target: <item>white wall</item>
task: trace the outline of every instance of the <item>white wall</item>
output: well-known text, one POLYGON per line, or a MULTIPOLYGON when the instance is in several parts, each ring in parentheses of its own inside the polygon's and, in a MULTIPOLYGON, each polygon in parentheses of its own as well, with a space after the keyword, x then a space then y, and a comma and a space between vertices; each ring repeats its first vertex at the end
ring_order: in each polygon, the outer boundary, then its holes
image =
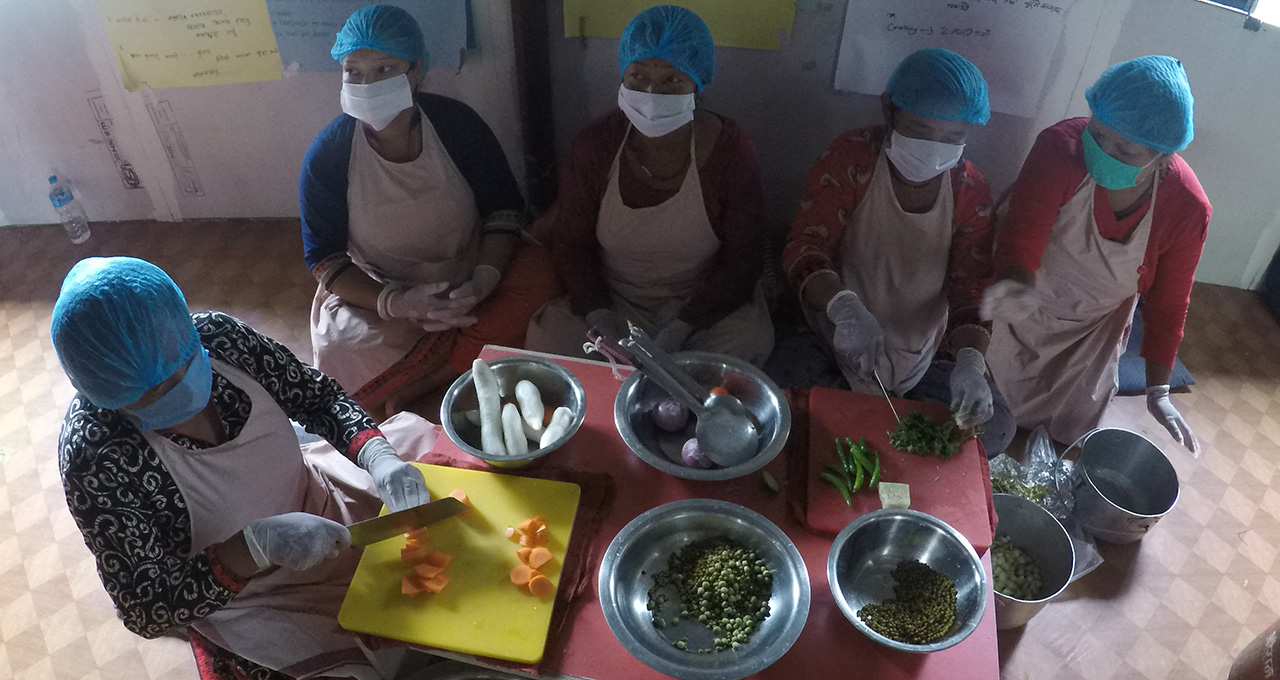
MULTIPOLYGON (((971 135, 967 155, 987 177, 997 194, 1012 183, 1038 131, 1068 116, 1089 115, 1083 92, 1110 64, 1145 54, 1168 54, 1184 60, 1196 95, 1196 140, 1184 155, 1197 173, 1216 209, 1198 280, 1240 287, 1255 287, 1280 240, 1280 193, 1273 185, 1271 159, 1280 158, 1280 96, 1275 75, 1280 72, 1280 30, 1266 25, 1260 33, 1243 30, 1244 15, 1195 0, 1077 0, 1069 15, 1046 81, 1038 116, 1030 119, 998 114, 971 135)), ((703 105, 740 122, 751 135, 765 169, 765 214, 772 229, 784 228, 797 206, 808 169, 826 146, 840 131, 880 121, 876 97, 838 92, 831 88, 846 0, 821 0, 800 5, 814 11, 797 11, 793 32, 778 51, 718 49, 716 81, 703 96, 703 105)), ((618 77, 615 40, 564 38, 558 2, 551 27, 557 145, 562 151, 584 122, 614 106, 618 77)))
MULTIPOLYGON (((125 93, 94 0, 0 0, 0 60, 10 65, 0 82, 0 163, 7 180, 0 183, 0 225, 56 222, 56 216, 47 200, 46 179, 52 166, 72 178, 92 220, 248 217, 288 217, 297 215, 297 179, 302 157, 313 136, 338 113, 339 73, 304 73, 278 81, 125 93), (168 101, 203 188, 203 196, 185 195, 175 177, 146 106, 168 101), (145 189, 127 190, 106 148, 87 98, 100 91, 114 116, 118 145, 140 174, 145 189)), ((484 0, 473 3, 477 44, 456 73, 434 68, 427 78, 428 90, 462 99, 476 109, 496 132, 519 179, 523 171, 509 4, 484 0)))

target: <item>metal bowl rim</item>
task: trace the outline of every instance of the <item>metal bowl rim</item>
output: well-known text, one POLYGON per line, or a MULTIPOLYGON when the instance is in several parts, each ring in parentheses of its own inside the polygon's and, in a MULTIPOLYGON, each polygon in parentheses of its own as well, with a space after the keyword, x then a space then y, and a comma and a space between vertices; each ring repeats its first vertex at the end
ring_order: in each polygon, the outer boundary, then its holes
POLYGON ((452 414, 454 404, 463 387, 471 383, 473 370, 470 369, 457 378, 447 391, 441 405, 440 415, 441 425, 449 439, 467 454, 488 462, 505 463, 528 462, 547 455, 567 442, 577 431, 585 420, 586 402, 585 391, 579 379, 562 365, 542 358, 518 356, 508 356, 484 362, 491 367, 513 364, 533 364, 548 368, 564 379, 582 407, 574 418, 564 436, 559 440, 549 445, 519 456, 493 456, 466 443, 454 428, 452 414))
MULTIPOLYGON (((993 501, 998 496, 1011 498, 1030 505, 1052 518, 1054 524, 1062 533, 1071 552, 1072 560, 1072 573, 1074 573, 1075 557, 1075 548, 1070 536, 1057 518, 1048 510, 1034 502, 1015 494, 1005 493, 993 493, 993 501)), ((1050 596, 1033 600, 1025 600, 1002 593, 994 588, 994 579, 992 583, 992 589, 996 596, 1014 602, 1025 604, 1036 604, 1047 603, 1060 594, 1070 585, 1072 579, 1068 578, 1067 582, 1050 596)), ((1001 535, 997 524, 993 537, 1001 535)))
POLYGON ((1079 467, 1082 476, 1101 499, 1111 507, 1140 519, 1161 519, 1175 508, 1181 494, 1181 481, 1178 476, 1177 469, 1164 451, 1147 437, 1141 433, 1123 427, 1106 427, 1097 429, 1088 434, 1079 446, 1080 451, 1075 464, 1079 467), (1176 486, 1173 500, 1168 509, 1158 514, 1145 514, 1132 511, 1117 504, 1095 483, 1080 459, 1084 454, 1084 447, 1092 437, 1106 431, 1118 431, 1138 437, 1153 447, 1160 453, 1161 457, 1172 472, 1176 486))
POLYGON ((827 558, 827 580, 833 597, 844 616, 861 632, 874 641, 891 648, 913 653, 930 653, 947 649, 961 642, 974 632, 986 613, 987 599, 986 595, 987 577, 986 572, 976 551, 966 537, 941 519, 917 510, 883 508, 865 513, 854 519, 839 532, 833 542, 827 558), (948 638, 925 645, 903 643, 886 637, 872 630, 864 624, 837 588, 837 561, 840 550, 853 534, 870 523, 884 519, 903 516, 917 520, 939 529, 946 535, 957 541, 977 568, 983 593, 979 600, 976 615, 948 638))
POLYGON ((616 429, 630 451, 650 466, 677 477, 697 481, 724 481, 741 477, 764 468, 781 452, 789 438, 791 426, 791 416, 790 407, 781 388, 757 367, 733 356, 709 352, 689 351, 672 354, 672 358, 678 363, 683 359, 708 359, 723 364, 760 382, 770 394, 775 395, 780 405, 778 423, 778 432, 774 443, 744 463, 737 466, 706 469, 699 469, 677 464, 663 456, 654 456, 623 423, 627 420, 625 396, 636 391, 641 380, 645 379, 643 372, 637 369, 626 379, 615 397, 614 416, 616 429))
POLYGON ((774 523, 760 513, 735 503, 713 499, 695 498, 669 502, 650 509, 634 518, 618 532, 607 548, 598 575, 597 595, 607 624, 622 647, 635 658, 654 670, 685 680, 737 680, 759 672, 778 660, 789 651, 802 632, 811 607, 811 585, 806 564, 794 542, 774 523), (687 512, 725 516, 742 521, 771 539, 795 573, 799 593, 791 623, 769 642, 769 646, 778 648, 777 656, 760 664, 763 656, 748 664, 738 663, 714 669, 691 669, 673 664, 652 652, 629 634, 617 607, 607 607, 606 603, 611 601, 609 576, 634 538, 653 527, 656 519, 666 515, 687 512))

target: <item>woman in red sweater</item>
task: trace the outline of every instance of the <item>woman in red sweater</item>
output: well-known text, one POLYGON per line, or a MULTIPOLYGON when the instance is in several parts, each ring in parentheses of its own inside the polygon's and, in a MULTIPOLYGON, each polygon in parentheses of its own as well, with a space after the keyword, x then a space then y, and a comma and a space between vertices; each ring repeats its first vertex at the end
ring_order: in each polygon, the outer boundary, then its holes
POLYGON ((838 136, 812 169, 783 254, 783 265, 811 326, 829 345, 839 368, 852 389, 879 394, 880 386, 899 396, 950 404, 959 428, 984 427, 981 440, 989 456, 1003 452, 1016 431, 1012 416, 988 377, 983 356, 989 337, 989 326, 978 317, 979 302, 992 277, 990 256, 993 245, 991 193, 980 171, 962 157, 969 130, 988 121, 987 84, 976 66, 957 53, 935 48, 917 51, 902 61, 888 82, 881 100, 887 125, 850 130, 838 136))
POLYGON ((745 132, 731 120, 696 108, 696 94, 713 80, 714 49, 709 29, 693 12, 673 6, 656 6, 632 19, 621 39, 619 57, 622 79, 617 108, 591 123, 574 140, 564 165, 550 245, 569 297, 549 303, 531 321, 525 345, 530 349, 581 357, 588 328, 597 326, 611 336, 625 335, 628 321, 645 328, 666 351, 699 350, 727 353, 761 365, 773 348, 773 329, 760 285, 765 239, 759 215, 760 171, 753 147, 745 132))
POLYGON ((1096 426, 1116 389, 1116 372, 1138 296, 1144 298, 1142 354, 1146 361, 1148 409, 1178 442, 1197 452, 1196 438, 1169 399, 1169 379, 1183 331, 1193 278, 1207 232, 1212 207, 1191 168, 1177 153, 1193 139, 1191 90, 1181 63, 1169 57, 1149 56, 1111 66, 1085 94, 1094 116, 1063 121, 1042 132, 1020 171, 997 238, 996 265, 999 280, 985 293, 983 315, 996 321, 989 353, 993 373, 1021 426, 1046 425, 1053 439, 1069 443, 1096 426))

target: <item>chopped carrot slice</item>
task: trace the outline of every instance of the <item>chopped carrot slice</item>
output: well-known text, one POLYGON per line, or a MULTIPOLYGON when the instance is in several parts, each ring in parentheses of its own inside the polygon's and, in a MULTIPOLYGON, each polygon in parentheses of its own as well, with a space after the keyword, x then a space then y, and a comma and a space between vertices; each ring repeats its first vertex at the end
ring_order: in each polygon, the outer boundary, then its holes
POLYGON ((427 527, 421 527, 405 534, 407 545, 421 545, 428 542, 429 534, 427 527))
POLYGON ((442 570, 448 567, 452 560, 452 556, 448 554, 440 552, 431 552, 426 555, 424 562, 433 566, 439 567, 442 570))
POLYGON ((534 518, 523 520, 517 527, 519 533, 527 535, 533 533, 534 529, 534 518))
POLYGON ((522 535, 519 540, 519 545, 525 548, 530 548, 534 547, 533 539, 531 535, 522 535))
POLYGON ((549 531, 545 525, 540 525, 534 533, 533 541, 536 546, 544 546, 548 543, 549 537, 549 531))
POLYGON ((537 572, 526 564, 519 564, 510 571, 510 579, 513 584, 518 587, 524 588, 537 572))
POLYGON ((520 537, 518 532, 515 527, 508 526, 505 531, 505 536, 510 540, 514 542, 518 542, 520 537))
POLYGON ((410 596, 415 596, 421 594, 426 590, 425 583, 413 573, 402 578, 401 591, 403 595, 410 596))
POLYGON ((426 590, 432 593, 440 593, 448 584, 451 580, 451 577, 444 573, 440 573, 423 583, 426 590))
POLYGON ((554 592, 555 588, 550 579, 543 575, 539 575, 534 577, 529 581, 528 586, 530 593, 539 598, 545 598, 549 596, 554 592))
POLYGON ((709 390, 709 393, 715 395, 727 395, 729 394, 728 390, 723 387, 717 386, 709 390))
POLYGON ((414 566, 413 570, 413 574, 419 577, 425 581, 434 577, 443 572, 443 568, 435 565, 423 563, 414 566))
POLYGON ((520 560, 523 564, 530 564, 530 556, 532 552, 532 548, 525 547, 517 550, 517 555, 520 560))
POLYGON ((456 489, 450 493, 449 496, 457 499, 467 506, 468 510, 465 510, 458 514, 465 516, 469 514, 470 510, 474 507, 466 493, 460 489, 456 489))
POLYGON ((540 569, 545 565, 553 560, 553 555, 546 547, 536 547, 531 552, 527 564, 535 569, 540 569))
POLYGON ((430 553, 427 547, 419 544, 410 544, 403 547, 400 552, 402 561, 407 564, 412 565, 420 563, 425 561, 430 553))

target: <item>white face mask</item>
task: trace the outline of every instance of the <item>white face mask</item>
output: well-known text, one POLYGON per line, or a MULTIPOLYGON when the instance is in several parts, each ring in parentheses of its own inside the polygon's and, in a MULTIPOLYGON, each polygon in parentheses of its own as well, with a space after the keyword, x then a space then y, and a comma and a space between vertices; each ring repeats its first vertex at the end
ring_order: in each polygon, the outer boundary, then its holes
POLYGON ((964 144, 956 144, 906 137, 893 130, 890 143, 886 150, 886 155, 900 174, 909 182, 925 182, 954 167, 959 161, 965 148, 964 144))
POLYGON ((343 83, 340 99, 343 112, 369 125, 379 131, 383 129, 401 112, 413 106, 413 94, 406 75, 402 74, 395 77, 367 84, 343 83))
POLYGON ((636 129, 648 137, 658 137, 671 133, 693 120, 696 102, 694 93, 670 95, 628 89, 623 85, 619 88, 618 105, 636 129))

